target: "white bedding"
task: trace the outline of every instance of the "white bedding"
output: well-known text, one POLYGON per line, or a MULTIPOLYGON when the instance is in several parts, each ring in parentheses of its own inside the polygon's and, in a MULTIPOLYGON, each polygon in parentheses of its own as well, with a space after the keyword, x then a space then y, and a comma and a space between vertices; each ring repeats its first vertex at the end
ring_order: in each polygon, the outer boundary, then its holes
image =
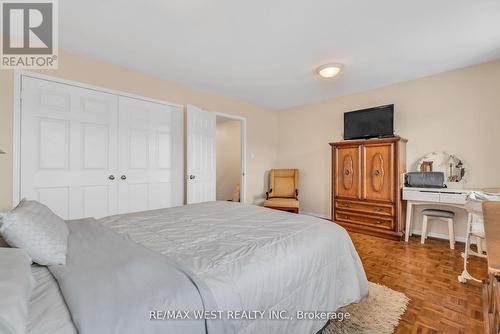
MULTIPOLYGON (((285 310, 294 317, 296 311, 333 311, 344 305, 358 301, 368 294, 368 284, 361 262, 347 233, 342 227, 328 221, 312 217, 287 213, 249 205, 224 202, 213 202, 180 207, 101 218, 100 223, 142 245, 167 256, 191 271, 204 281, 212 292, 219 308, 223 310, 285 310)), ((76 333, 66 306, 55 280, 46 268, 34 266, 33 270, 37 283, 30 306, 29 334, 53 333, 57 334, 76 333)), ((228 333, 315 333, 325 325, 325 320, 301 321, 295 320, 233 320, 228 323, 228 333)))
POLYGON ((43 266, 32 265, 32 274, 35 280, 35 287, 32 293, 29 305, 29 318, 27 332, 29 334, 77 334, 70 315, 56 281, 47 268, 43 266))
MULTIPOLYGON (((174 208, 107 217, 100 220, 102 224, 144 246, 167 256, 182 265, 202 279, 212 292, 217 304, 221 310, 285 310, 294 318, 297 311, 333 311, 345 305, 358 301, 368 294, 368 283, 360 260, 346 231, 337 224, 317 218, 278 211, 255 206, 228 202, 210 202, 174 208)), ((245 320, 228 322, 228 333, 315 333, 325 324, 325 320, 301 321, 294 320, 245 320)))

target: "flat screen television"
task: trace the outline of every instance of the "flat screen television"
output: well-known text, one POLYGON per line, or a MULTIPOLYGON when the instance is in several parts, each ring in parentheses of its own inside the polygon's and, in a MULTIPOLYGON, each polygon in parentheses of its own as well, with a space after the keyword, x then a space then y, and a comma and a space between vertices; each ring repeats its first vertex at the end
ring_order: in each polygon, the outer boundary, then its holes
POLYGON ((394 136, 394 104, 382 106, 344 113, 344 139, 363 139, 379 137, 390 137, 394 136))

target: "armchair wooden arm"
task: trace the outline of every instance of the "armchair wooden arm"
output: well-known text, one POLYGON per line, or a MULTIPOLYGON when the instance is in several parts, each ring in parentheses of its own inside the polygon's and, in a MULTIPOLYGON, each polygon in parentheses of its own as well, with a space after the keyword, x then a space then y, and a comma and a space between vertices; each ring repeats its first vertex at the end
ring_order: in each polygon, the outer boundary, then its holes
POLYGON ((271 190, 270 188, 268 192, 266 192, 266 199, 267 201, 270 197, 269 196, 272 192, 272 187, 271 190))

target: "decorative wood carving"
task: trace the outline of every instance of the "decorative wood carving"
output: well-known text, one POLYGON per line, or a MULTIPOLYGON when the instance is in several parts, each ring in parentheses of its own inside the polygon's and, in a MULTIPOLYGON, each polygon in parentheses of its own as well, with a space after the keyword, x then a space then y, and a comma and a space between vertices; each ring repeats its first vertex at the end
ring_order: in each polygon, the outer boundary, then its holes
POLYGON ((343 173, 342 177, 344 189, 349 190, 352 188, 354 180, 354 175, 353 160, 351 155, 349 154, 344 157, 343 164, 343 173))
POLYGON ((383 190, 384 184, 384 173, 385 175, 384 166, 384 161, 383 156, 379 153, 378 153, 373 156, 372 163, 372 178, 371 176, 373 190, 376 192, 380 192, 383 190))

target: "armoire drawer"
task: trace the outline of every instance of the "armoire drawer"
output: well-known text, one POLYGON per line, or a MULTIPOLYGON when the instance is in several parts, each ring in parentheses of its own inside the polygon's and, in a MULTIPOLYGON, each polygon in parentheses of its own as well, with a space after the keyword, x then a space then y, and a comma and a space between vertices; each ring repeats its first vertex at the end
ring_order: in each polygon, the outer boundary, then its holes
POLYGON ((345 211, 335 210, 335 221, 341 221, 358 224, 371 226, 386 229, 393 229, 394 225, 393 219, 388 217, 378 217, 368 216, 361 213, 354 213, 345 211))
POLYGON ((394 214, 394 205, 383 205, 372 203, 365 203, 353 201, 345 200, 335 200, 335 208, 338 210, 344 210, 355 211, 360 212, 366 214, 373 214, 392 217, 394 214))

